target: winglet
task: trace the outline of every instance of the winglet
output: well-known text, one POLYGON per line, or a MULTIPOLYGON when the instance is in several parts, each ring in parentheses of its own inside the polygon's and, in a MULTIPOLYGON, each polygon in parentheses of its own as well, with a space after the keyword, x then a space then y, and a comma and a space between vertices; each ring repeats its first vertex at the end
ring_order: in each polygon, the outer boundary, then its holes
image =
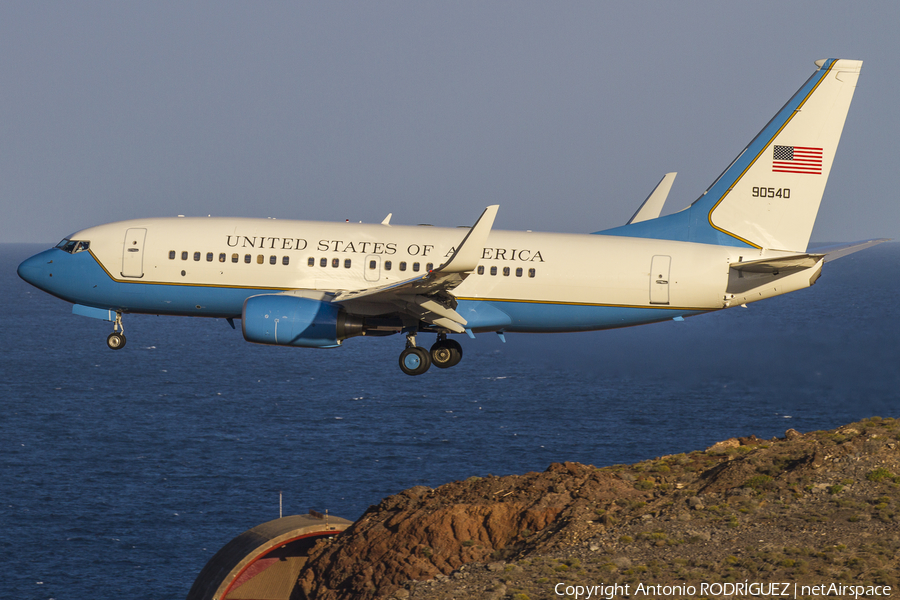
POLYGON ((630 224, 654 219, 659 217, 675 178, 676 172, 666 173, 654 189, 626 224, 630 224))
POLYGON ((449 260, 435 271, 445 273, 473 271, 482 257, 485 245, 500 205, 491 205, 486 208, 475 224, 469 231, 449 260))
POLYGON ((380 223, 383 225, 390 225, 390 221, 392 216, 392 213, 388 213, 384 220, 380 223))

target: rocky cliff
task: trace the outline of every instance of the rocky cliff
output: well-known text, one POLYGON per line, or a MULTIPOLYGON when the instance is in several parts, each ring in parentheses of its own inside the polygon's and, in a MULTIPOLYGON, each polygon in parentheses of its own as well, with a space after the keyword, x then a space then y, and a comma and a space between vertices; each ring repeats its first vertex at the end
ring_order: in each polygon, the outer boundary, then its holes
POLYGON ((633 465, 597 467, 573 463, 552 464, 545 472, 501 477, 475 477, 434 488, 416 487, 382 500, 335 540, 317 546, 299 577, 301 596, 309 599, 503 597, 520 599, 556 597, 554 584, 575 581, 611 584, 760 579, 820 582, 828 578, 898 586, 900 540, 900 420, 874 418, 832 430, 802 434, 789 429, 784 438, 765 440, 752 437, 723 441, 706 450, 658 458, 633 465))

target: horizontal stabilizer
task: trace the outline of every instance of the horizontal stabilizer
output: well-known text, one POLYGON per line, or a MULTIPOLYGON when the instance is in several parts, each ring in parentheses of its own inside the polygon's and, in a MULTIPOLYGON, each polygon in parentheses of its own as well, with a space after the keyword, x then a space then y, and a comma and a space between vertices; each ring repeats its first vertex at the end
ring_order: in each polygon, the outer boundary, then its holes
POLYGON ((888 238, 880 238, 846 244, 834 245, 819 247, 814 249, 817 253, 825 254, 825 262, 829 262, 867 248, 891 240, 888 238))
POLYGON ((813 254, 803 253, 744 262, 730 263, 730 268, 739 271, 754 273, 775 273, 786 270, 799 270, 813 267, 825 256, 822 254, 813 254))
POLYGON ((677 173, 672 172, 664 175, 664 176, 636 212, 626 224, 630 224, 654 219, 658 218, 664 205, 677 173))
POLYGON ((762 259, 751 261, 745 261, 729 264, 730 268, 739 271, 754 273, 773 273, 786 270, 799 270, 813 267, 824 258, 824 262, 829 262, 880 243, 890 240, 886 238, 881 238, 864 241, 816 248, 814 253, 802 253, 762 259))

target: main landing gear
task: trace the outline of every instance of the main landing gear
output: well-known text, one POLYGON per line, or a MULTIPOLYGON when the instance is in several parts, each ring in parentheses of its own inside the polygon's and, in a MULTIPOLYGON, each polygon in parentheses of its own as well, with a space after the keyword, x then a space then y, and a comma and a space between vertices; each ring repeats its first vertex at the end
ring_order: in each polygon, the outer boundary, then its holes
POLYGON ((439 368, 449 368, 459 363, 462 357, 462 346, 454 340, 447 338, 446 334, 440 333, 435 344, 431 347, 430 352, 416 345, 416 333, 409 333, 407 337, 407 345, 400 355, 399 362, 401 370, 408 375, 419 375, 425 373, 432 364, 439 368))
POLYGON ((126 339, 124 335, 124 328, 122 322, 122 314, 118 312, 116 314, 116 319, 114 325, 114 331, 107 338, 107 344, 110 349, 117 350, 123 348, 126 343, 126 339))

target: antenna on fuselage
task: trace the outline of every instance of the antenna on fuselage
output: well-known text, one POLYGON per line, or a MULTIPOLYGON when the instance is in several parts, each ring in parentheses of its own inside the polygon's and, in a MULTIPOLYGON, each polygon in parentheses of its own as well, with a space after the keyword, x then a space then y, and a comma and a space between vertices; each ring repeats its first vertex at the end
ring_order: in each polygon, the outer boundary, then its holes
POLYGON ((390 225, 390 221, 392 216, 392 213, 388 213, 388 214, 385 218, 381 223, 383 225, 390 225))

